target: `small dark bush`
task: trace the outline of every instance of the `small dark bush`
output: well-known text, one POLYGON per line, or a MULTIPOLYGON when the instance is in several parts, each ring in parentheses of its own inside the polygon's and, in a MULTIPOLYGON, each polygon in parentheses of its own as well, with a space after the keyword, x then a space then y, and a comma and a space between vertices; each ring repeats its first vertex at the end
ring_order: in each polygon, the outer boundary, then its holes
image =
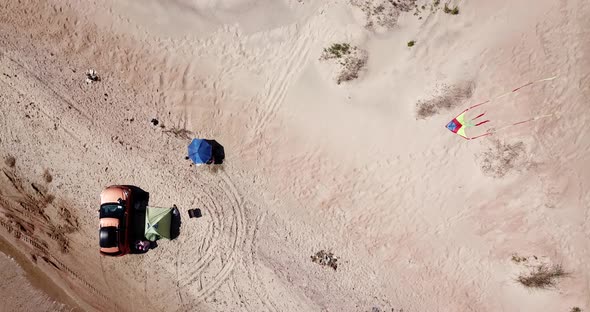
POLYGON ((334 43, 328 48, 324 48, 324 52, 321 59, 325 59, 340 58, 351 53, 351 48, 350 44, 346 43, 334 43))
POLYGON ((459 14, 459 10, 457 6, 451 9, 451 7, 450 9, 446 3, 444 7, 444 12, 448 14, 454 15, 458 15, 459 14))
POLYGON ((322 250, 311 256, 312 261, 321 265, 330 267, 335 270, 336 270, 338 265, 337 262, 338 258, 334 256, 335 255, 331 252, 327 252, 324 250, 322 250))
POLYGON ((527 287, 532 288, 547 289, 555 286, 559 278, 567 277, 570 274, 564 271, 561 265, 557 265, 549 266, 545 265, 541 265, 534 268, 533 271, 526 275, 522 275, 517 278, 518 282, 527 287))

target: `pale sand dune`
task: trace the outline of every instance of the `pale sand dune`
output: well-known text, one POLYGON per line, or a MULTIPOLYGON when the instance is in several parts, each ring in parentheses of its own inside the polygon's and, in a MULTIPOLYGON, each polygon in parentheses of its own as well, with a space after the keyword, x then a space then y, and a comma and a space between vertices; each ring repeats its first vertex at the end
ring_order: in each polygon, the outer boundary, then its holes
POLYGON ((590 311, 589 216, 590 115, 586 103, 589 95, 590 7, 584 0, 522 2, 481 0, 458 3, 461 12, 455 16, 427 8, 399 13, 385 1, 371 3, 370 16, 348 1, 246 1, 133 0, 59 1, 7 0, 0 4, 0 157, 15 157, 15 167, 3 163, 0 176, 0 232, 25 253, 48 258, 36 264, 84 310, 243 311, 402 311, 568 311, 575 306, 590 311), (112 259, 99 257, 96 239, 98 193, 109 184, 134 184, 150 192, 150 205, 179 205, 185 217, 180 237, 144 255, 112 259), (487 107, 500 126, 509 119, 556 113, 551 117, 475 141, 465 141, 443 127, 460 110, 532 80, 559 74, 555 81, 532 86, 487 107), (368 64, 356 80, 338 85, 333 81, 338 66, 318 60, 324 48, 335 42, 348 42, 368 52, 368 64), (162 130, 187 128, 196 137, 214 138, 225 146, 227 161, 220 170, 190 166, 184 158, 188 141, 162 130), (529 290, 514 281, 527 267, 511 260, 512 254, 563 266, 571 275, 549 290, 529 290), (425 119, 416 119, 416 103, 443 95, 446 87, 473 84, 472 96, 425 119), (337 271, 314 264, 309 257, 324 248, 340 257, 337 271), (494 160, 496 143, 518 146, 512 163, 494 160), (102 81, 91 85, 84 84, 84 70, 96 68, 102 81), (186 208, 202 208, 202 219, 186 219, 186 208), (381 2, 388 20, 375 15, 381 2), (167 129, 151 126, 150 119, 157 118, 167 129), (50 182, 43 178, 46 169, 53 176, 50 182), (382 25, 366 27, 369 20, 382 25))

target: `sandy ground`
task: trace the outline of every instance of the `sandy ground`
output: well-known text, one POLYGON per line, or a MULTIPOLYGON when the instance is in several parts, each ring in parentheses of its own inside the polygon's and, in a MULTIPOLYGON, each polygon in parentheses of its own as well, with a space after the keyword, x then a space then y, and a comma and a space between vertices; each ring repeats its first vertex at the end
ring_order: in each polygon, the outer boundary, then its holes
POLYGON ((3 299, 0 311, 69 311, 73 310, 69 306, 79 308, 75 302, 69 299, 67 295, 56 285, 51 280, 46 278, 43 272, 35 265, 34 261, 28 261, 25 256, 12 246, 0 238, 0 249, 6 253, 0 253, 0 291, 3 299))
MULTIPOLYGON (((586 103, 590 93, 590 4, 585 0, 541 1, 458 1, 459 15, 445 14, 441 5, 416 1, 417 7, 376 1, 366 7, 363 1, 227 0, 133 0, 57 1, 7 0, 0 2, 0 170, 0 234, 67 296, 53 299, 75 310, 122 311, 443 311, 569 311, 574 306, 590 311, 590 191, 590 114, 586 103), (149 192, 151 206, 179 206, 185 216, 179 239, 163 242, 148 254, 111 259, 98 256, 96 211, 101 189, 112 184, 133 184, 149 192), (495 128, 531 116, 554 115, 474 141, 466 141, 443 128, 462 109, 527 82, 557 74, 557 80, 532 86, 487 106, 495 128), (348 42, 368 55, 366 66, 357 79, 339 84, 334 81, 337 64, 320 60, 323 49, 336 42, 348 42), (219 167, 194 167, 184 157, 191 137, 214 138, 225 146, 226 163, 219 167), (560 264, 571 274, 546 291, 528 289, 514 281, 534 263, 560 264), (451 97, 451 105, 421 119, 416 114, 416 104, 451 97), (339 257, 337 271, 312 263, 310 256, 324 248, 339 257), (86 85, 84 73, 87 68, 97 69, 102 81, 86 85), (202 208, 203 218, 187 219, 186 209, 202 208), (149 123, 155 117, 164 128, 149 123), (514 254, 528 261, 513 261, 514 254)), ((20 286, 39 302, 38 311, 53 310, 53 301, 29 286, 20 286)), ((14 263, 1 257, 4 269, 17 286, 26 284, 14 263)), ((10 304, 33 310, 22 296, 16 296, 10 304)))
POLYGON ((3 311, 65 311, 64 306, 55 302, 46 295, 31 285, 27 280, 24 272, 14 260, 0 253, 0 268, 2 268, 1 275, 2 280, 0 286, 0 291, 3 297, 3 311))

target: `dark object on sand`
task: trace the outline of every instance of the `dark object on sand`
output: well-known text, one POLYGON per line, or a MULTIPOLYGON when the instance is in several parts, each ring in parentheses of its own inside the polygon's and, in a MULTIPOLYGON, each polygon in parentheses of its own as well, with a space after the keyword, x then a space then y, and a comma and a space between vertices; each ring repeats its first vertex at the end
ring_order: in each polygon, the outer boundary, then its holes
POLYGON ((151 247, 150 241, 144 240, 137 240, 135 244, 135 249, 140 253, 146 253, 151 247))
POLYGON ((225 158, 224 149, 218 142, 214 140, 202 139, 195 138, 191 142, 188 147, 188 156, 194 163, 198 165, 203 164, 222 164, 225 158))
POLYGON ((322 250, 311 256, 312 261, 321 265, 326 266, 332 267, 335 271, 337 268, 337 259, 332 252, 327 252, 324 250, 322 250))
POLYGON ((156 126, 160 123, 159 122, 157 119, 153 118, 152 120, 151 118, 151 123, 155 126, 156 126))
POLYGON ((188 147, 188 155, 191 160, 196 164, 209 164, 212 158, 212 148, 211 144, 204 139, 195 138, 191 142, 188 147))
POLYGON ((86 83, 89 83, 96 82, 100 81, 100 78, 95 70, 91 69, 90 69, 86 71, 86 83))
POLYGON ((212 156, 211 163, 216 164, 222 164, 225 158, 224 147, 216 141, 214 140, 205 140, 211 145, 212 149, 212 156))
POLYGON ((198 218, 202 217, 202 214, 200 209, 196 208, 194 209, 189 209, 188 212, 190 218, 198 218))

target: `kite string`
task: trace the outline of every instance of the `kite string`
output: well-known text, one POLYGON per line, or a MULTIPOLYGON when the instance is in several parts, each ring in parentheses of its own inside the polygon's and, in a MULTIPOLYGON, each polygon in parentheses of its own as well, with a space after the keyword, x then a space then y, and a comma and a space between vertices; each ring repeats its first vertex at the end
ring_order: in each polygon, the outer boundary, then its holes
POLYGON ((540 82, 553 80, 558 77, 557 75, 552 77, 540 79, 535 81, 529 82, 510 91, 498 96, 492 98, 485 101, 481 103, 476 104, 467 108, 464 112, 465 112, 471 109, 482 105, 496 100, 506 96, 519 90, 523 88, 534 84, 540 82))

